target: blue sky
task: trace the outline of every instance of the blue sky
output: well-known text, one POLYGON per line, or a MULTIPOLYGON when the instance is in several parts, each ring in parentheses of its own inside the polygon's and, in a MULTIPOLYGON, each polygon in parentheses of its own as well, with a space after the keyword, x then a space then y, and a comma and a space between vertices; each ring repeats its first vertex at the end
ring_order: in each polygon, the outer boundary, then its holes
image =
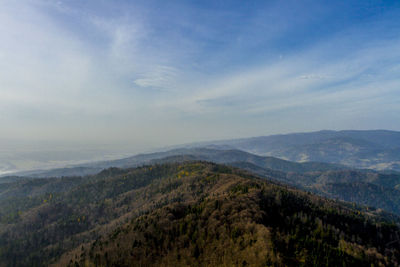
POLYGON ((1 140, 36 142, 45 140, 62 143, 108 144, 140 151, 160 146, 197 141, 327 129, 385 129, 400 130, 400 1, 394 1, 126 1, 85 1, 5 0, 0 2, 0 106, 1 140))

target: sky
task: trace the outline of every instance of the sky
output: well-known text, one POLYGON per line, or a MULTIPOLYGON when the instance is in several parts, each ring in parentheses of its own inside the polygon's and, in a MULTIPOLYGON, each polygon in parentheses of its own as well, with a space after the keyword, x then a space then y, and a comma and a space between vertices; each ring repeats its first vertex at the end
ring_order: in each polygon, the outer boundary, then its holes
POLYGON ((43 0, 0 0, 0 143, 4 148, 7 144, 61 146, 113 147, 134 152, 181 143, 329 129, 379 129, 400 130, 400 1, 303 1, 211 0, 175 1, 71 0, 67 1, 43 0))

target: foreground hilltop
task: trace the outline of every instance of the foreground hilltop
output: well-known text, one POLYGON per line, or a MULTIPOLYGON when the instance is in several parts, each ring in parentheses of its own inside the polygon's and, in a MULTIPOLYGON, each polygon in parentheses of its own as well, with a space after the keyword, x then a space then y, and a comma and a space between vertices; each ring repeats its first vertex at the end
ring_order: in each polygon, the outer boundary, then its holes
POLYGON ((2 185, 10 196, 1 200, 0 261, 2 266, 52 265, 59 266, 214 266, 308 266, 312 265, 325 266, 381 266, 398 266, 400 261, 400 231, 396 223, 397 217, 384 217, 347 204, 325 199, 278 183, 267 181, 235 168, 204 162, 160 164, 130 169, 108 169, 96 175, 70 179, 30 179, 2 185), (14 213, 13 217, 5 216, 14 213))

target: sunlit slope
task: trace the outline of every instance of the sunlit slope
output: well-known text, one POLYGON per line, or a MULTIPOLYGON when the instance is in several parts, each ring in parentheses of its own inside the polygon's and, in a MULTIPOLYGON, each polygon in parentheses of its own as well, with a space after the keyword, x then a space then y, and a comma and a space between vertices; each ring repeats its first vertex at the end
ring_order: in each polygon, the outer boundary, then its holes
POLYGON ((14 205, 5 208, 6 200, 1 201, 0 260, 2 266, 28 266, 90 264, 107 266, 166 265, 246 265, 263 266, 267 264, 279 266, 307 266, 311 264, 350 265, 370 266, 371 263, 395 266, 399 261, 399 229, 394 222, 397 217, 380 215, 348 204, 342 204, 258 178, 250 174, 231 167, 202 162, 188 162, 148 166, 134 169, 108 169, 97 175, 77 178, 73 183, 67 179, 49 179, 33 180, 42 184, 25 184, 35 188, 34 193, 13 199, 14 205))

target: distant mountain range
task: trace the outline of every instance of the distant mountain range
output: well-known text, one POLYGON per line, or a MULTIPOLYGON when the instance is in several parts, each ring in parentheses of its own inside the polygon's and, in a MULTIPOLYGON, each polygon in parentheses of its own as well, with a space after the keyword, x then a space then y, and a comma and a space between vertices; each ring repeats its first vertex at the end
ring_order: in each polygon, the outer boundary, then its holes
POLYGON ((147 154, 141 154, 123 159, 82 164, 76 167, 60 168, 48 170, 36 170, 16 173, 15 176, 38 177, 51 177, 74 176, 79 176, 93 174, 97 173, 104 169, 111 167, 125 168, 129 168, 161 162, 165 162, 189 160, 200 160, 220 163, 247 162, 252 163, 261 167, 289 172, 296 172, 301 173, 311 171, 318 171, 344 169, 349 168, 343 165, 319 162, 292 162, 269 156, 265 157, 252 154, 247 152, 234 149, 226 150, 198 147, 200 148, 185 148, 175 149, 164 152, 159 152, 147 154))
MULTIPOLYGON (((352 131, 324 131, 305 133, 299 133, 258 137, 187 144, 158 150, 164 152, 158 152, 147 154, 142 154, 118 160, 109 160, 83 164, 77 164, 55 169, 38 170, 13 172, 14 175, 23 176, 54 176, 58 177, 63 176, 93 174, 111 166, 124 167, 138 166, 149 161, 170 156, 193 154, 192 149, 197 148, 207 148, 217 150, 241 150, 256 155, 273 157, 290 161, 303 163, 308 162, 330 163, 355 168, 371 169, 382 171, 400 171, 400 132, 383 130, 363 131, 352 131)), ((10 175, 10 168, 3 167, 8 171, 0 172, 0 177, 10 175)), ((6 162, 0 161, 0 165, 6 162)))
POLYGON ((298 162, 305 162, 312 161, 341 164, 357 168, 366 168, 378 170, 395 170, 400 171, 400 132, 383 130, 356 131, 352 130, 345 131, 324 131, 305 133, 298 133, 239 139, 199 144, 203 146, 208 145, 220 146, 226 149, 228 147, 245 151, 258 155, 271 156, 298 162))
POLYGON ((281 182, 331 198, 335 198, 389 211, 400 215, 400 174, 396 172, 395 158, 400 158, 400 153, 393 153, 399 150, 400 140, 400 133, 389 131, 322 131, 320 132, 282 135, 187 145, 183 148, 178 148, 166 151, 147 154, 141 154, 123 159, 97 162, 79 165, 75 167, 63 168, 41 171, 41 170, 19 173, 14 177, 0 177, 0 183, 24 179, 20 176, 29 177, 59 177, 82 176, 95 174, 109 167, 130 168, 146 165, 174 162, 197 161, 208 161, 238 167, 256 173, 262 177, 281 182), (391 166, 383 172, 378 172, 374 170, 356 169, 356 167, 367 167, 372 168, 377 165, 382 166, 391 166), (242 149, 260 154, 269 154, 282 157, 262 156, 239 150, 242 149), (304 158, 318 160, 326 162, 311 161, 295 162, 304 160, 304 158), (280 158, 289 158, 294 161, 285 160, 280 158), (391 155, 390 161, 387 155, 391 155))

